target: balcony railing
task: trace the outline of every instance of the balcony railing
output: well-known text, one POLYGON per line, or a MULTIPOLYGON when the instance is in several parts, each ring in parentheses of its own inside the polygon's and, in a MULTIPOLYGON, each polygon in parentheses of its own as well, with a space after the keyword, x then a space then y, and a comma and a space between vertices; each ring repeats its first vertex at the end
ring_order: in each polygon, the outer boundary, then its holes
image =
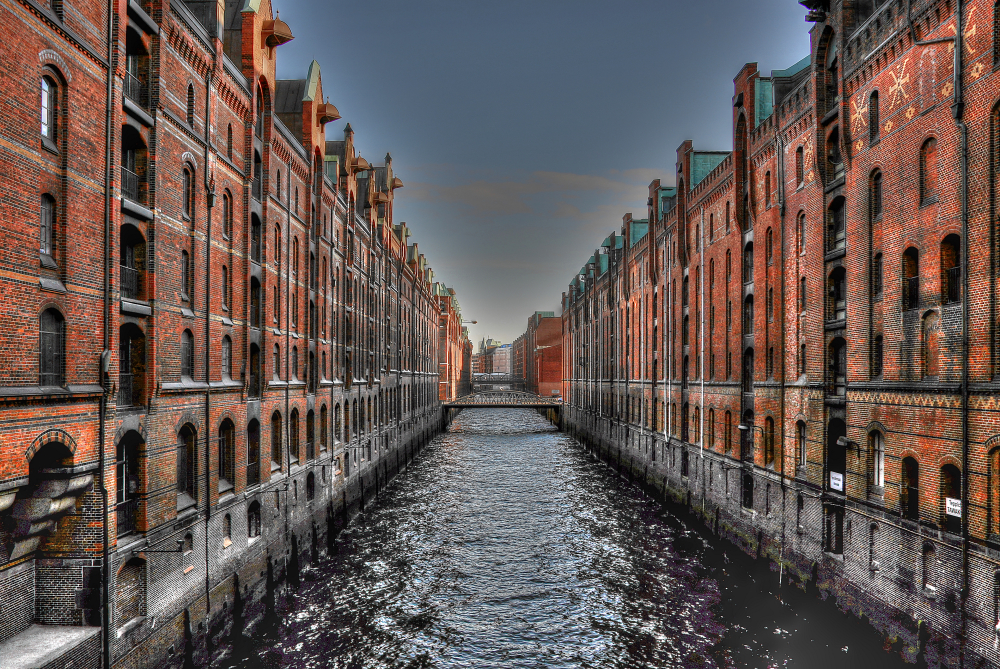
POLYGON ((143 108, 148 110, 149 104, 149 91, 148 86, 132 73, 126 72, 124 79, 124 94, 131 100, 143 108))
POLYGON ((917 309, 919 300, 919 277, 911 277, 902 279, 902 287, 903 309, 917 309))
POLYGON ((260 481, 260 462, 249 462, 246 468, 247 486, 259 485, 260 481))
POLYGON ((121 537, 125 535, 136 531, 139 499, 130 499, 116 505, 117 529, 117 536, 121 537))
POLYGON ((138 406, 142 404, 142 390, 141 381, 130 373, 120 373, 119 378, 117 398, 117 403, 119 407, 125 407, 138 406))
POLYGON ((946 303, 953 303, 961 301, 961 267, 954 267, 946 270, 946 278, 947 284, 945 293, 946 303))
POLYGON ((137 203, 144 204, 140 187, 142 181, 139 175, 133 172, 126 167, 122 167, 122 195, 127 198, 132 200, 137 203))
POLYGON ((253 225, 251 232, 251 261, 260 265, 261 259, 261 230, 259 225, 253 225))
POLYGON ((262 179, 259 175, 254 178, 252 185, 252 195, 253 199, 259 202, 262 198, 262 179))
POLYGON ((315 445, 313 441, 306 442, 306 460, 313 460, 315 457, 315 445))
POLYGON ((141 272, 134 268, 121 265, 120 270, 121 274, 120 279, 120 286, 121 296, 128 299, 139 299, 142 289, 141 272))

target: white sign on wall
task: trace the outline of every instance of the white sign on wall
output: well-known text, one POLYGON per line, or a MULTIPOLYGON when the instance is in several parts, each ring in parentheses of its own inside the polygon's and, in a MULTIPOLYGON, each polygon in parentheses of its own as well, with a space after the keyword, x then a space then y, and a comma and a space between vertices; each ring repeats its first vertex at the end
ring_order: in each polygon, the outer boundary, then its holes
POLYGON ((841 492, 843 492, 844 488, 843 474, 836 472, 830 472, 830 485, 831 489, 841 492))
POLYGON ((962 504, 960 499, 945 497, 946 505, 946 515, 958 517, 962 517, 962 504))

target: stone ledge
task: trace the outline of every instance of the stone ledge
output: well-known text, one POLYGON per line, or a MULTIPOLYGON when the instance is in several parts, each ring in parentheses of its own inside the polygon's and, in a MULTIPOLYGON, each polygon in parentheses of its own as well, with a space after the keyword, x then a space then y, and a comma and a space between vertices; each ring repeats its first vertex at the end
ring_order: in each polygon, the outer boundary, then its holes
POLYGON ((35 624, 23 632, 5 641, 0 644, 0 669, 25 669, 46 666, 61 657, 67 655, 83 643, 96 638, 99 645, 100 627, 80 627, 39 625, 35 624))

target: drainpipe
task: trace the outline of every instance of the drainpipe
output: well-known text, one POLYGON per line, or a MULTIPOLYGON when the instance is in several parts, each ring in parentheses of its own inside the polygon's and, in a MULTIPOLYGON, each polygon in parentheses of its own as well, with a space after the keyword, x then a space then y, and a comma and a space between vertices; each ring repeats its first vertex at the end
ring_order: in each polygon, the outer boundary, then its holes
MULTIPOLYGON (((785 413, 785 347, 787 332, 785 310, 786 284, 785 275, 786 205, 785 195, 784 144, 776 121, 775 130, 779 216, 780 241, 779 248, 779 266, 782 279, 779 283, 781 336, 779 338, 779 353, 778 374, 782 381, 779 387, 779 414, 781 418, 781 461, 782 517, 786 519, 786 487, 785 464, 786 458, 784 421, 785 413)), ((783 521, 781 542, 779 550, 779 592, 783 577, 783 549, 785 541, 785 525, 783 521)))
POLYGON ((673 256, 671 252, 672 234, 667 236, 666 248, 668 273, 665 278, 665 302, 667 306, 666 327, 663 335, 667 340, 668 359, 667 364, 667 395, 665 399, 667 418, 665 425, 665 449, 670 447, 670 436, 673 428, 672 401, 673 352, 672 345, 673 339, 670 335, 674 326, 672 318, 674 306, 672 302, 671 278, 673 267, 673 256))
POLYGON ((111 641, 110 582, 109 547, 110 535, 108 525, 109 506, 105 472, 106 462, 105 445, 107 425, 106 420, 108 384, 106 369, 110 361, 110 344, 109 317, 111 306, 110 290, 111 270, 111 202, 113 197, 112 102, 114 91, 114 48, 117 41, 113 33, 115 9, 115 2, 110 0, 108 4, 107 43, 107 88, 106 92, 105 165, 106 171, 104 201, 104 263, 103 350, 99 366, 99 380, 101 387, 101 399, 99 405, 99 433, 98 444, 99 466, 99 490, 102 500, 102 586, 101 590, 102 608, 102 618, 103 666, 108 669, 112 666, 111 641))
MULTIPOLYGON (((212 226, 212 214, 215 197, 214 185, 210 171, 211 133, 212 119, 211 108, 213 74, 209 73, 206 78, 205 119, 204 138, 205 148, 203 156, 203 176, 206 193, 206 220, 207 228, 205 246, 205 323, 204 346, 205 412, 204 432, 205 436, 205 471, 204 475, 205 487, 205 542, 206 630, 210 630, 211 599, 210 553, 209 548, 211 505, 210 472, 211 435, 210 424, 211 415, 210 366, 211 335, 210 328, 212 271, 211 254, 212 226)), ((208 633, 206 644, 210 646, 212 636, 208 633)))
MULTIPOLYGON (((701 378, 701 405, 699 413, 699 429, 700 459, 704 459, 704 431, 705 409, 705 322, 704 302, 705 296, 705 284, 704 246, 703 241, 705 220, 704 215, 704 207, 702 207, 697 243, 699 248, 699 305, 700 314, 699 321, 700 338, 699 347, 699 374, 701 378)), ((702 470, 702 485, 704 499, 704 479, 702 470)), ((702 461, 702 469, 704 465, 702 461)))
POLYGON ((963 297, 962 302, 962 488, 962 574, 960 640, 960 667, 964 667, 968 620, 967 605, 969 594, 969 531, 968 512, 969 490, 968 478, 969 458, 969 352, 969 264, 968 155, 968 128, 964 120, 964 109, 962 67, 964 29, 963 0, 956 0, 956 33, 954 39, 954 95, 952 110, 960 136, 959 158, 960 164, 960 188, 962 236, 961 263, 963 297))

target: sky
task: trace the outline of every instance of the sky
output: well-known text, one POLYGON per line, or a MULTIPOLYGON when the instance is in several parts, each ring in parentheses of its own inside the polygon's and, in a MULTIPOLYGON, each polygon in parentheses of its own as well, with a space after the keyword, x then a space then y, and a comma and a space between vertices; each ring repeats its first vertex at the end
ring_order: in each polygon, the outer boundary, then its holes
POLYGON ((624 213, 645 219, 648 185, 655 177, 673 185, 677 147, 688 138, 701 150, 731 150, 733 79, 746 62, 756 62, 763 73, 792 66, 810 51, 805 9, 794 0, 502 0, 382 0, 376 3, 344 3, 327 0, 272 0, 296 38, 278 49, 278 78, 304 78, 311 60, 320 62, 325 94, 344 118, 327 125, 327 138, 342 139, 344 124, 351 123, 359 153, 376 165, 390 152, 395 173, 406 185, 395 194, 394 222, 406 222, 438 279, 456 290, 475 342, 486 336, 508 343, 524 332, 528 317, 537 310, 559 312, 561 293, 604 237, 620 228, 624 213))

